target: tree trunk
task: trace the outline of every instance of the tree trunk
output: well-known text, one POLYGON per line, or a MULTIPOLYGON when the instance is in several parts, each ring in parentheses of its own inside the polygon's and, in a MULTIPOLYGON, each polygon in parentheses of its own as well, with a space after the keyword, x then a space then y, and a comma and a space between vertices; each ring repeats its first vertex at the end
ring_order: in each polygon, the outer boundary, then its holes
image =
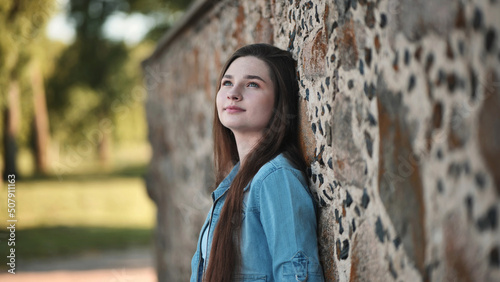
POLYGON ((102 133, 102 137, 99 142, 98 145, 98 153, 100 164, 104 167, 108 167, 110 159, 111 151, 111 134, 107 130, 103 130, 102 133))
POLYGON ((34 121, 33 125, 34 145, 34 149, 36 164, 36 171, 40 174, 47 174, 48 170, 49 157, 48 156, 48 148, 50 140, 49 125, 43 78, 41 71, 38 65, 35 65, 31 77, 31 82, 33 91, 34 105, 34 121))
POLYGON ((19 131, 20 119, 20 106, 19 97, 20 93, 18 81, 14 80, 9 83, 9 86, 7 96, 7 106, 4 110, 4 133, 3 137, 4 153, 4 164, 3 179, 6 180, 8 175, 18 173, 17 168, 16 155, 17 157, 17 144, 16 139, 19 131))

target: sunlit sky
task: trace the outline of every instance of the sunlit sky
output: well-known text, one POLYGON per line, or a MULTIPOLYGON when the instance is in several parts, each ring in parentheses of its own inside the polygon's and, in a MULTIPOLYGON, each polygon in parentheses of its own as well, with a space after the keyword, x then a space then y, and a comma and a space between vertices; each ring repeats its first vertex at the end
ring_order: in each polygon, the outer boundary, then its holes
MULTIPOLYGON (((109 38, 115 40, 124 40, 127 44, 132 45, 140 41, 151 27, 154 25, 154 20, 138 13, 128 15, 122 12, 118 12, 110 16, 103 28, 104 35, 109 38)), ((55 2, 59 5, 58 11, 50 21, 47 26, 46 33, 49 39, 61 41, 68 44, 74 40, 75 33, 74 26, 65 13, 64 5, 67 5, 67 0, 60 0, 55 2)))

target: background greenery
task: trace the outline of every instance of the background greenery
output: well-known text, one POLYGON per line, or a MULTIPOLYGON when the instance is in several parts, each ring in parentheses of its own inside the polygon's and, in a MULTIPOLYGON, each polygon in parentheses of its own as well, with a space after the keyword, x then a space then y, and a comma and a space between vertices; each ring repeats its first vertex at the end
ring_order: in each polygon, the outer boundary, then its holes
MULTIPOLYGON (((43 259, 64 255, 73 255, 139 246, 150 247, 155 221, 156 208, 148 197, 143 178, 151 154, 147 139, 147 128, 143 104, 146 91, 140 64, 153 50, 158 40, 175 22, 192 1, 170 0, 72 0, 62 7, 75 26, 75 39, 67 44, 51 40, 44 34, 47 23, 58 11, 58 0, 0 0, 0 124, 2 156, 0 165, 3 175, 16 173, 16 256, 24 260, 43 259), (138 13, 154 19, 154 24, 141 42, 131 45, 105 36, 103 27, 107 20, 116 13, 134 14, 138 13)), ((0 269, 6 269, 7 241, 7 184, 4 178, 0 190, 0 269)))

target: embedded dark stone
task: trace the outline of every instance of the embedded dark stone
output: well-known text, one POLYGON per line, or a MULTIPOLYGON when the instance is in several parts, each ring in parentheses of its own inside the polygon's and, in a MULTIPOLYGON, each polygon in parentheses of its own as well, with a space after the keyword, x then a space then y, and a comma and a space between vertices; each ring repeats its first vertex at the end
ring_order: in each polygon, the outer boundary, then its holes
POLYGON ((318 111, 319 111, 318 107, 315 107, 315 117, 318 117, 318 111))
POLYGON ((437 77, 436 85, 439 86, 446 81, 446 73, 443 71, 445 70, 439 69, 438 74, 438 79, 437 77))
POLYGON ((354 82, 351 78, 348 82, 348 88, 351 89, 354 87, 354 82))
POLYGON ((480 232, 486 231, 487 229, 496 230, 497 226, 497 210, 495 206, 491 206, 486 213, 486 214, 481 217, 477 220, 476 224, 480 232))
POLYGON ((456 87, 457 81, 456 75, 453 73, 449 74, 448 73, 447 80, 446 78, 447 82, 448 90, 449 92, 453 92, 454 91, 456 87))
POLYGON ((437 129, 441 128, 442 124, 443 114, 443 104, 440 102, 438 102, 434 105, 432 119, 432 123, 433 129, 437 129))
POLYGON ((470 165, 468 161, 465 161, 463 164, 463 168, 466 175, 469 175, 470 173, 470 165))
POLYGON ((334 63, 333 62, 335 61, 336 57, 333 53, 330 57, 330 62, 334 63))
POLYGON ((473 197, 470 195, 468 195, 465 200, 465 202, 467 210, 467 215, 469 220, 472 220, 473 218, 473 197))
POLYGON ((486 179, 483 173, 479 172, 480 173, 476 173, 475 178, 475 182, 477 186, 478 187, 482 189, 485 188, 486 184, 486 179))
POLYGON ((365 23, 369 28, 373 28, 375 25, 375 20, 376 22, 374 11, 375 3, 371 2, 370 2, 368 3, 367 4, 367 8, 365 16, 365 23))
POLYGON ((471 66, 470 68, 469 66, 469 75, 470 85, 471 91, 470 98, 473 102, 477 97, 477 88, 478 82, 476 74, 471 66))
POLYGON ((397 279, 398 276, 396 271, 395 271, 392 259, 389 259, 389 271, 393 278, 396 279, 397 279))
POLYGON ((291 51, 293 48, 293 46, 296 34, 296 30, 294 29, 293 31, 289 32, 289 42, 288 46, 287 51, 291 51))
POLYGON ((461 170, 461 165, 460 165, 456 163, 451 163, 448 168, 448 172, 447 170, 448 175, 456 179, 458 179, 460 176, 462 171, 461 170))
POLYGON ((430 70, 434 62, 434 55, 433 53, 429 53, 427 56, 425 64, 425 71, 427 74, 430 70))
POLYGON ((476 7, 474 12, 473 21, 473 27, 475 30, 479 30, 482 26, 483 17, 482 13, 480 9, 476 7))
POLYGON ((465 54, 465 44, 463 40, 459 40, 458 43, 458 49, 461 56, 464 56, 465 54))
POLYGON ((365 80, 364 88, 364 92, 366 96, 367 96, 369 100, 373 100, 372 99, 376 94, 376 89, 374 84, 372 83, 371 82, 369 86, 365 80))
POLYGON ((364 75, 364 65, 362 60, 359 60, 359 70, 361 75, 364 75))
POLYGON ((370 157, 372 157, 373 149, 373 141, 370 135, 367 131, 364 131, 365 141, 366 143, 367 151, 370 157))
POLYGON ((342 234, 343 234, 344 230, 343 226, 342 225, 342 218, 339 218, 339 233, 342 234))
POLYGON ((306 89, 305 93, 306 91, 306 98, 305 96, 306 101, 309 101, 309 89, 306 89))
POLYGON ((436 157, 440 160, 444 159, 443 158, 443 153, 441 149, 438 149, 436 153, 436 157))
POLYGON ((355 9, 356 11, 357 5, 357 0, 351 0, 350 3, 351 1, 351 5, 354 11, 355 9))
POLYGON ((353 200, 349 192, 347 190, 346 192, 346 197, 345 202, 347 207, 351 207, 350 206, 353 202, 353 200))
POLYGON ((313 6, 313 5, 312 1, 309 1, 304 4, 304 5, 307 9, 311 9, 313 6))
POLYGON ((354 211, 355 209, 355 213, 358 215, 356 216, 360 216, 360 211, 358 207, 359 206, 355 206, 354 211))
POLYGON ((437 185, 437 188, 438 192, 442 194, 444 191, 444 185, 441 179, 438 179, 437 183, 436 187, 437 185))
POLYGON ((338 210, 339 209, 335 209, 334 214, 335 212, 335 219, 337 223, 339 222, 340 218, 340 214, 338 210))
POLYGON ((368 67, 370 67, 372 58, 372 52, 370 48, 365 48, 365 61, 368 67))
POLYGON ((384 243, 385 232, 381 221, 380 217, 377 217, 377 220, 375 224, 375 232, 378 238, 381 243, 384 243))
POLYGON ((313 174, 312 177, 313 183, 316 183, 317 179, 317 175, 315 174, 313 174))
POLYGON ((393 68, 396 71, 400 70, 399 69, 399 52, 396 51, 395 56, 393 60, 393 64, 392 62, 393 68))
POLYGON ((404 54, 404 64, 408 66, 410 62, 411 57, 410 54, 409 50, 407 49, 405 49, 404 54))
POLYGON ((341 250, 341 243, 339 239, 337 239, 336 244, 336 249, 337 259, 340 260, 341 250))
POLYGON ((324 94, 325 90, 323 84, 320 85, 320 86, 322 94, 324 94))
POLYGON ((383 13, 381 13, 380 18, 380 27, 383 28, 386 26, 387 22, 387 16, 383 13))
POLYGON ((418 46, 416 50, 415 51, 414 56, 417 61, 420 62, 422 51, 423 50, 422 46, 418 46))
POLYGON ((493 28, 489 28, 487 32, 486 31, 485 40, 485 48, 487 52, 493 51, 492 50, 492 48, 494 45, 496 34, 495 36, 495 31, 493 28))
MULTIPOLYGON (((327 123, 326 121, 325 126, 326 138, 327 146, 332 146, 332 129, 328 121, 327 123)), ((331 166, 330 168, 332 168, 331 166)), ((331 161, 331 158, 330 159, 331 161)))
POLYGON ((398 249, 401 243, 401 239, 398 237, 396 237, 393 241, 393 243, 396 249, 398 249))
POLYGON ((340 252, 340 259, 345 260, 348 258, 349 254, 349 242, 346 238, 342 243, 342 248, 340 252))
POLYGON ((324 179, 322 174, 320 174, 319 173, 318 178, 321 186, 324 182, 324 179))
POLYGON ((355 232, 356 230, 356 225, 354 217, 352 220, 351 226, 352 224, 352 231, 355 232))
POLYGON ((412 74, 409 79, 408 88, 408 92, 411 92, 415 86, 416 82, 416 78, 415 75, 412 74))
POLYGON ((320 206, 324 207, 328 205, 327 204, 324 200, 323 198, 319 197, 320 205, 320 206))
POLYGON ((447 40, 446 45, 446 56, 448 59, 453 60, 454 58, 454 54, 451 44, 449 40, 447 40))
POLYGON ((499 246, 495 247, 490 251, 489 258, 489 262, 490 266, 497 268, 500 268, 500 261, 499 250, 499 246))
POLYGON ((317 96, 318 100, 321 100, 321 96, 319 92, 317 92, 317 96))
POLYGON ((328 167, 331 169, 333 169, 333 167, 332 158, 330 157, 327 162, 328 163, 328 167))
POLYGON ((377 122, 374 116, 369 112, 367 114, 367 119, 371 127, 372 126, 376 126, 377 124, 377 122))
POLYGON ((311 126, 313 133, 316 134, 316 125, 314 122, 311 126))
POLYGON ((334 199, 332 197, 328 195, 329 194, 325 191, 327 190, 323 190, 323 194, 328 200, 332 201, 334 199))
POLYGON ((368 193, 367 195, 367 190, 365 187, 363 190, 362 200, 361 198, 361 204, 364 209, 366 209, 369 203, 370 199, 368 193))
POLYGON ((330 34, 331 33, 338 27, 338 22, 336 20, 332 25, 330 34))
POLYGON ((344 13, 344 14, 348 12, 348 11, 351 7, 351 0, 343 0, 345 1, 344 8, 345 6, 344 13))
POLYGON ((325 83, 328 88, 330 85, 330 77, 326 77, 325 79, 325 83))
POLYGON ((325 135, 324 134, 321 123, 320 121, 318 124, 318 129, 321 135, 325 135))

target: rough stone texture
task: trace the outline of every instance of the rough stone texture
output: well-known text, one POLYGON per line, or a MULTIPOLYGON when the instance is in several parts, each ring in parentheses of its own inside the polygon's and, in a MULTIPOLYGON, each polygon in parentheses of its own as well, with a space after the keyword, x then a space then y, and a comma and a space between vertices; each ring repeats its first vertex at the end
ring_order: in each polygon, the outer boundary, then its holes
POLYGON ((157 50, 143 65, 148 93, 146 108, 153 154, 147 181, 148 192, 158 205, 158 225, 156 234, 157 266, 160 281, 188 281, 190 262, 201 225, 211 204, 209 193, 213 190, 211 128, 217 76, 225 59, 241 45, 265 41, 292 52, 297 61, 301 100, 301 136, 306 158, 310 165, 311 188, 320 206, 318 231, 321 257, 327 281, 500 281, 499 249, 500 245, 500 49, 500 2, 487 0, 460 1, 386 0, 322 0, 316 1, 294 0, 247 0, 235 1, 199 0, 193 7, 184 21, 160 42, 157 50))

